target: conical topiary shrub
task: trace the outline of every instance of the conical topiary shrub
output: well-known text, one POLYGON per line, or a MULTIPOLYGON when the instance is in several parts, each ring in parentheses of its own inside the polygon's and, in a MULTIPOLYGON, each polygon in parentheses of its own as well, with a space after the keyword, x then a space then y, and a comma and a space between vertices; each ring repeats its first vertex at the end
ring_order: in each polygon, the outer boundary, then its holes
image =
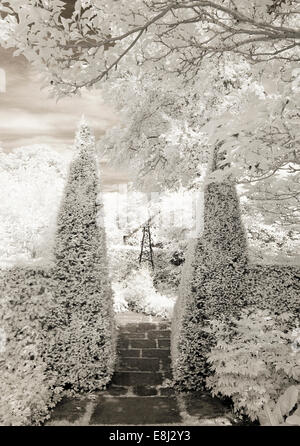
POLYGON ((77 153, 70 167, 68 179, 65 189, 57 222, 57 229, 55 249, 56 264, 53 273, 55 287, 53 308, 47 319, 48 329, 53 331, 53 345, 46 346, 45 356, 52 369, 59 372, 59 384, 65 389, 80 390, 88 390, 100 388, 108 382, 112 374, 115 357, 115 328, 111 287, 108 270, 105 234, 102 211, 102 204, 99 200, 99 177, 96 160, 94 139, 87 124, 82 122, 76 136, 75 144, 77 153))
POLYGON ((206 185, 204 193, 204 228, 201 237, 191 242, 182 275, 179 298, 175 306, 172 328, 172 356, 174 379, 180 387, 186 389, 200 389, 204 387, 206 377, 210 374, 206 360, 206 354, 214 344, 214 339, 205 330, 208 320, 229 316, 236 315, 245 304, 246 296, 244 288, 247 260, 247 248, 246 237, 241 219, 239 203, 235 187, 229 180, 221 183, 210 183, 206 185))

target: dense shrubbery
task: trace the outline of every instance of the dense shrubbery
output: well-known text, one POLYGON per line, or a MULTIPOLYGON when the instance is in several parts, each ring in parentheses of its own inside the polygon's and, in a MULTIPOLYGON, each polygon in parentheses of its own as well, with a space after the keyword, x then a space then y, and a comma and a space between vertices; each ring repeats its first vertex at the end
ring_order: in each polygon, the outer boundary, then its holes
MULTIPOLYGON (((244 311, 239 319, 230 318, 230 323, 215 321, 211 322, 211 332, 217 340, 217 344, 208 355, 208 359, 213 375, 207 378, 207 385, 212 391, 213 395, 231 397, 235 410, 248 416, 253 420, 261 416, 265 407, 273 411, 277 401, 287 388, 295 384, 300 384, 300 351, 295 344, 296 331, 297 327, 295 317, 292 313, 273 314, 266 310, 249 309, 244 311)), ((299 327, 297 336, 300 336, 299 327)))
POLYGON ((111 278, 113 282, 121 282, 126 281, 128 277, 131 273, 139 268, 139 264, 140 246, 137 247, 128 245, 114 245, 109 247, 108 254, 108 258, 110 269, 111 278))
POLYGON ((184 250, 186 250, 186 243, 182 243, 182 250, 177 250, 172 246, 164 246, 163 249, 155 249, 154 254, 155 268, 153 272, 153 282, 158 290, 167 290, 172 292, 177 293, 181 278, 181 274, 184 261, 184 250))
POLYGON ((244 272, 247 262, 247 254, 246 239, 241 220, 239 204, 234 185, 227 183, 218 184, 213 183, 206 186, 204 198, 205 205, 204 222, 204 229, 201 239, 192 242, 183 270, 182 282, 180 286, 179 298, 175 310, 175 316, 173 320, 173 335, 172 344, 174 377, 178 385, 184 388, 191 389, 203 388, 205 384, 205 378, 209 372, 206 361, 206 356, 214 342, 212 337, 205 330, 208 320, 227 315, 236 315, 245 304, 245 293, 243 287, 244 272))
POLYGON ((45 361, 43 353, 48 344, 55 342, 44 326, 51 304, 52 297, 49 288, 50 275, 44 271, 29 269, 15 268, 7 271, 1 271, 0 279, 0 326, 3 339, 0 351, 0 368, 1 372, 0 389, 0 425, 17 425, 38 424, 44 420, 49 410, 61 397, 61 389, 56 387, 57 375, 49 372, 49 366, 45 361))
POLYGON ((155 316, 159 316, 165 318, 171 318, 174 302, 174 300, 170 296, 166 296, 156 291, 153 285, 153 280, 150 271, 145 267, 140 267, 140 269, 133 272, 127 279, 127 280, 121 283, 114 283, 115 301, 115 309, 118 311, 131 310, 155 316))
POLYGON ((1 193, 0 208, 0 266, 6 268, 26 260, 35 261, 42 258, 47 262, 51 261, 51 255, 53 247, 56 215, 67 174, 71 151, 57 152, 45 145, 34 145, 16 149, 8 153, 0 152, 0 189, 1 193))
POLYGON ((171 315, 174 303, 174 296, 179 279, 181 268, 171 264, 171 251, 158 248, 154 248, 154 260, 155 266, 154 270, 148 268, 143 264, 139 265, 140 246, 120 245, 116 245, 109 248, 109 260, 115 300, 114 307, 116 312, 131 310, 151 315, 155 315, 169 318, 171 315), (174 272, 175 269, 179 271, 174 272))
POLYGON ((247 276, 245 277, 250 303, 262 309, 268 309, 277 313, 287 312, 300 313, 300 267, 289 265, 249 265, 247 272, 247 276))

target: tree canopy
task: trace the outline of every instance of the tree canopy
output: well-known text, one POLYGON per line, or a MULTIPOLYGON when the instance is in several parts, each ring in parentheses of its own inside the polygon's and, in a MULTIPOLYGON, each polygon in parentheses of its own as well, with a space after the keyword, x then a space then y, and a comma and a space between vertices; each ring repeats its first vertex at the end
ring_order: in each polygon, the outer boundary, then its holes
POLYGON ((230 175, 234 181, 244 184, 254 198, 263 199, 264 208, 276 214, 284 212, 292 221, 299 212, 299 105, 300 93, 299 44, 300 40, 299 17, 299 0, 240 0, 208 1, 168 0, 102 1, 79 0, 68 3, 67 15, 65 10, 66 4, 59 0, 30 0, 25 4, 17 0, 1 2, 2 15, 0 41, 4 47, 17 47, 16 54, 22 54, 42 73, 44 82, 57 97, 79 93, 82 89, 102 88, 104 97, 109 100, 122 116, 121 124, 110 132, 101 142, 101 148, 119 161, 126 162, 134 169, 141 184, 172 188, 182 185, 193 187, 203 175, 203 167, 209 162, 212 150, 219 149, 221 161, 212 177, 218 180, 230 175))

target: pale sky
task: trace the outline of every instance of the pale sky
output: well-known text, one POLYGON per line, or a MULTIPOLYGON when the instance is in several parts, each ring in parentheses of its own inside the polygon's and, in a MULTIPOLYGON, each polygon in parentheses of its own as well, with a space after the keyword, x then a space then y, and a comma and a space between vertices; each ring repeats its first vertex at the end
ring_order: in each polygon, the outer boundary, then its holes
POLYGON ((41 85, 37 75, 23 57, 13 57, 11 51, 0 48, 0 68, 6 72, 6 92, 0 93, 0 140, 5 150, 34 143, 43 143, 56 146, 59 150, 60 146, 72 144, 77 123, 80 119, 81 115, 85 114, 95 132, 97 139, 109 127, 116 122, 117 118, 112 109, 103 103, 99 92, 95 91, 83 93, 82 97, 65 98, 56 103, 56 99, 50 99, 46 90, 41 90, 41 85))
MULTIPOLYGON (((0 48, 0 69, 5 71, 6 82, 5 91, 0 87, 0 147, 6 151, 10 151, 18 147, 36 144, 46 144, 59 151, 67 149, 73 142, 77 124, 84 113, 95 133, 96 139, 100 139, 105 130, 117 122, 117 117, 113 110, 103 102, 98 91, 84 92, 82 97, 65 98, 56 103, 56 99, 50 99, 46 90, 41 90, 41 85, 37 74, 22 56, 12 57, 12 51, 0 48)), ((102 164, 103 178, 107 186, 128 181, 126 172, 118 171, 102 164)))

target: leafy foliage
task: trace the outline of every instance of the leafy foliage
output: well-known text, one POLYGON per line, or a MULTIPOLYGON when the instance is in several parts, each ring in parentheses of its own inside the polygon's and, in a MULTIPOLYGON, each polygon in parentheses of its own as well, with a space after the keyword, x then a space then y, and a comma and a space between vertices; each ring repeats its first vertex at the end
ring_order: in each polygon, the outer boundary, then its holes
POLYGON ((292 385, 286 389, 284 393, 280 396, 273 410, 272 410, 266 405, 264 409, 264 413, 259 417, 261 425, 272 425, 278 426, 282 425, 287 426, 291 425, 294 426, 300 426, 300 403, 299 392, 300 386, 296 386, 292 385))
POLYGON ((252 309, 243 310, 241 317, 237 319, 233 318, 226 322, 216 321, 211 321, 211 329, 218 342, 208 354, 208 361, 214 374, 207 378, 207 384, 214 394, 232 398, 235 410, 246 414, 253 420, 259 417, 266 406, 272 411, 276 411, 278 407, 276 403, 278 399, 282 414, 287 415, 296 403, 297 398, 292 405, 285 397, 279 397, 290 385, 300 383, 300 360, 299 351, 292 350, 293 330, 296 323, 295 316, 291 313, 283 313, 278 315, 266 310, 252 309))
POLYGON ((77 1, 66 13, 64 2, 57 0, 51 2, 30 0, 24 5, 17 0, 10 0, 2 6, 2 33, 0 39, 3 46, 18 48, 16 54, 22 54, 43 74, 45 83, 58 96, 71 95, 85 88, 100 88, 105 81, 104 93, 122 114, 121 124, 101 144, 116 160, 130 162, 140 181, 149 185, 176 187, 181 184, 193 186, 202 174, 201 165, 207 163, 207 156, 220 142, 224 152, 226 169, 215 171, 215 179, 230 175, 238 182, 258 184, 249 194, 264 200, 263 206, 270 214, 286 212, 294 222, 299 219, 299 194, 297 190, 299 179, 299 128, 298 123, 299 83, 299 29, 297 21, 298 4, 296 0, 281 1, 271 0, 249 2, 245 0, 217 2, 207 1, 132 1, 129 8, 126 1, 90 2, 77 1))
POLYGON ((300 288, 299 281, 300 273, 299 266, 285 265, 265 265, 251 264, 246 272, 245 279, 245 286, 248 296, 248 302, 261 309, 274 311, 277 315, 287 311, 299 315, 300 307, 300 288))
POLYGON ((170 291, 177 294, 180 283, 183 265, 185 259, 184 257, 184 253, 187 247, 187 240, 182 240, 180 244, 181 248, 180 252, 176 249, 180 241, 178 240, 171 240, 170 244, 165 246, 161 249, 157 249, 154 251, 155 257, 155 268, 153 272, 153 281, 158 290, 165 291, 170 291))
POLYGON ((10 0, 0 7, 4 14, 2 40, 4 44, 17 47, 53 80, 57 89, 65 93, 73 92, 84 86, 96 85, 120 65, 124 70, 126 61, 136 55, 135 62, 139 64, 150 60, 169 64, 172 70, 186 74, 197 72, 204 57, 217 55, 227 52, 243 56, 251 61, 285 60, 290 61, 297 61, 298 49, 297 2, 293 0, 286 2, 279 2, 271 0, 248 2, 244 0, 239 0, 233 3, 229 0, 221 3, 210 1, 195 1, 187 3, 183 1, 151 1, 141 2, 134 0, 129 7, 126 1, 104 3, 100 0, 92 2, 78 0, 69 12, 68 17, 64 14, 65 4, 59 0, 54 0, 51 4, 46 0, 38 2, 31 0, 24 5, 17 0, 10 0))
POLYGON ((51 253, 54 243, 55 224, 57 212, 67 174, 68 165, 70 157, 69 153, 60 154, 43 145, 16 148, 12 153, 0 152, 0 195, 1 235, 0 254, 2 266, 9 266, 13 264, 40 262, 49 264, 53 259, 51 253))
POLYGON ((146 314, 167 318, 171 318, 174 303, 174 299, 169 296, 166 296, 156 291, 153 285, 153 280, 149 270, 145 267, 141 267, 140 269, 131 273, 124 282, 113 284, 116 296, 115 301, 115 308, 120 311, 128 310, 128 309, 146 314))

